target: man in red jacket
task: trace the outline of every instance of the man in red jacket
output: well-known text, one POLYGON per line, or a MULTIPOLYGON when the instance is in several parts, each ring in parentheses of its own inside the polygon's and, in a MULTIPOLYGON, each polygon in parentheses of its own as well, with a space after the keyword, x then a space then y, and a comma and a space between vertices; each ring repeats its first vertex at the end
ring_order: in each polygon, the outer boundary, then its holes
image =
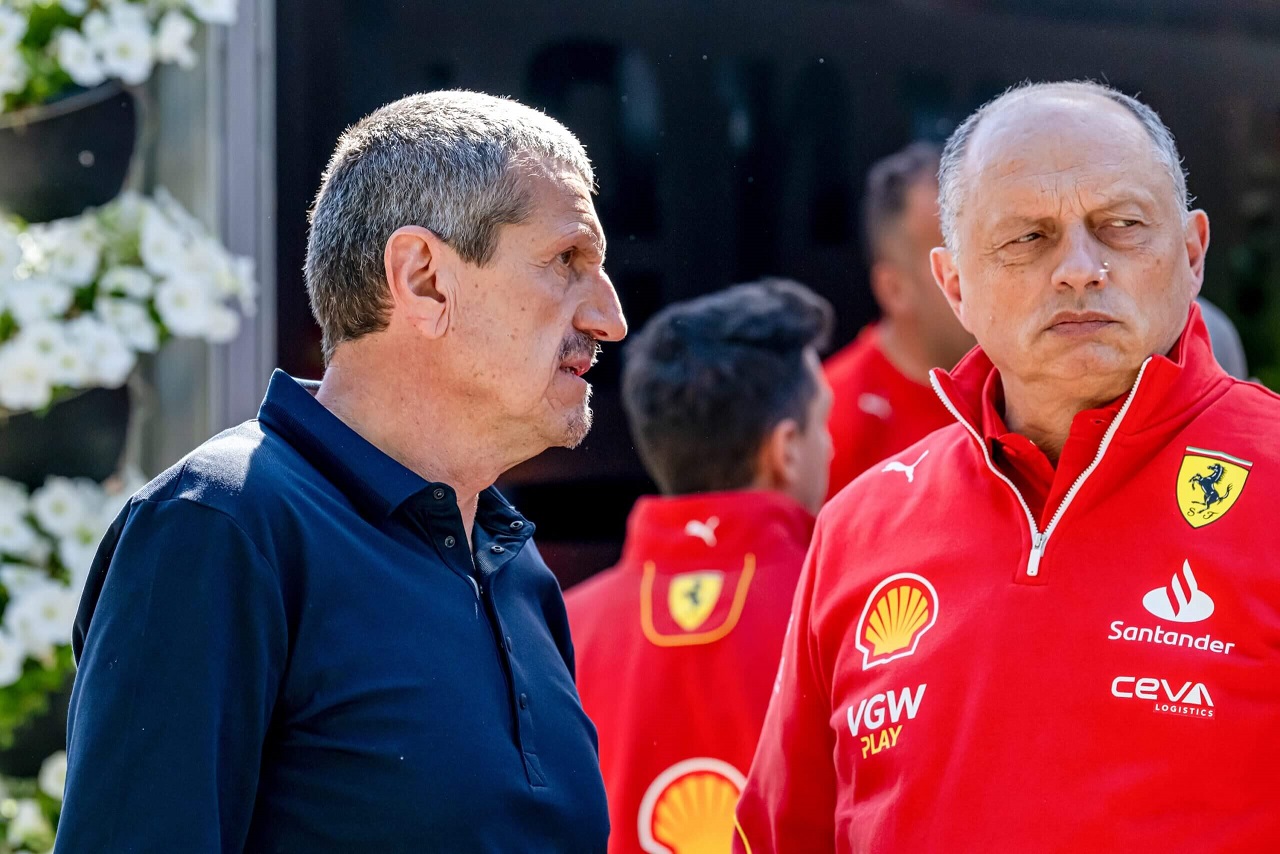
POLYGON ((1274 796, 1280 712, 1280 526, 1275 525, 1280 397, 1229 376, 1215 363, 1194 297, 1200 288, 1209 236, 1206 214, 1188 208, 1185 181, 1172 135, 1149 107, 1102 84, 1070 83, 1021 86, 987 104, 957 129, 944 151, 939 188, 946 246, 933 252, 934 273, 957 315, 980 343, 950 374, 933 372, 933 385, 955 420, 842 493, 820 515, 797 595, 778 682, 740 806, 736 850, 744 852, 1165 851, 1280 851, 1280 815, 1274 796))
POLYGON ((568 591, 566 600, 577 659, 577 680, 584 708, 597 726, 612 829, 609 851, 660 854, 727 853, 732 843, 734 810, 768 704, 791 601, 812 530, 813 516, 823 501, 830 445, 826 427, 831 398, 815 352, 828 334, 833 318, 828 303, 796 283, 774 281, 740 286, 667 308, 655 316, 627 349, 622 395, 638 450, 664 497, 641 498, 631 513, 621 564, 568 591))
POLYGON ((973 345, 973 337, 962 327, 936 285, 930 268, 930 250, 941 243, 937 209, 938 147, 920 141, 875 163, 868 173, 862 207, 864 244, 871 262, 869 286, 881 312, 881 320, 864 328, 853 342, 829 358, 823 367, 834 394, 830 429, 834 446, 828 490, 831 497, 864 470, 909 446, 952 420, 929 385, 928 372, 933 367, 952 368, 973 345))

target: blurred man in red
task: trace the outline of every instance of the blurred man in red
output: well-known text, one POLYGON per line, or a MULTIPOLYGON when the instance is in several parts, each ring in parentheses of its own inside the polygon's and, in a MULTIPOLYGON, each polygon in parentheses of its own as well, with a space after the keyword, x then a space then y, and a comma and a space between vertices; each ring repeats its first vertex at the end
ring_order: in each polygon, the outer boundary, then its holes
POLYGON ((834 451, 829 482, 829 496, 834 494, 860 473, 952 421, 927 380, 932 367, 950 368, 975 344, 972 336, 960 325, 935 283, 930 267, 930 250, 942 244, 937 208, 939 148, 920 141, 875 163, 869 173, 863 202, 864 241, 871 265, 870 286, 883 317, 865 328, 853 342, 827 360, 824 369, 835 396, 830 424, 834 451))
POLYGON ((665 496, 642 498, 633 509, 620 564, 569 591, 566 597, 583 706, 597 726, 612 829, 609 851, 672 854, 730 851, 734 811, 769 700, 792 598, 817 511, 823 500, 831 446, 826 427, 831 398, 816 355, 832 324, 831 306, 798 283, 771 281, 744 285, 664 309, 637 335, 627 350, 622 393, 637 449, 665 496))

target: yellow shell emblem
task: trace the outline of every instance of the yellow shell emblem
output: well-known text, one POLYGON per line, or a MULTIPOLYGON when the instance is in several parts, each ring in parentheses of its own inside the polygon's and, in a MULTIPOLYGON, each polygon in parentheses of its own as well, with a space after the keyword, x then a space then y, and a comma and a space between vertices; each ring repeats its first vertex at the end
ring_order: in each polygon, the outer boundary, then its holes
POLYGON ((1178 504, 1183 516, 1193 528, 1199 528, 1217 520, 1229 511, 1242 493, 1252 466, 1251 462, 1221 452, 1188 446, 1179 471, 1176 487, 1178 504))
POLYGON ((714 609, 724 585, 724 572, 708 570, 681 574, 672 578, 668 591, 668 607, 673 620, 685 631, 695 630, 704 623, 714 609))
POLYGON ((937 594, 930 582, 915 573, 899 573, 882 580, 870 594, 857 627, 856 645, 864 654, 863 669, 913 654, 920 638, 936 622, 938 607, 937 594))
POLYGON ((648 854, 727 854, 731 847, 735 825, 735 809, 745 782, 744 775, 726 761, 706 757, 681 761, 660 774, 648 788, 641 803, 638 827, 640 848, 648 854))

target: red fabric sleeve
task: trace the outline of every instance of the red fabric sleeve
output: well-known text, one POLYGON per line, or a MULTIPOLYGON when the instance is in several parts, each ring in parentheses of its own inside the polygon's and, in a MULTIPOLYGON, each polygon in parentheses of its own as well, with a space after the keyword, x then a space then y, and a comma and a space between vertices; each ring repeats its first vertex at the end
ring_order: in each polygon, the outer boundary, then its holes
POLYGON ((796 592, 775 687, 746 784, 737 809, 737 830, 732 851, 742 854, 801 851, 812 854, 834 850, 834 816, 836 783, 833 761, 835 739, 830 727, 829 680, 823 675, 811 619, 818 566, 821 559, 822 524, 820 519, 796 592))

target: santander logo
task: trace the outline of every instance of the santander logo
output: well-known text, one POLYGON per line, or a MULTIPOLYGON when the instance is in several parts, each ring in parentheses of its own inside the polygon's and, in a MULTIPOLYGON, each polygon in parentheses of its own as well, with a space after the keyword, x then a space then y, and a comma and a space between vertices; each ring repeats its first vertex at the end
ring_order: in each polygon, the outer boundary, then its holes
POLYGON ((1143 598, 1143 604, 1146 610, 1157 617, 1183 623, 1199 622, 1211 616, 1215 607, 1214 601, 1200 589, 1188 561, 1184 560, 1181 570, 1175 573, 1167 586, 1149 591, 1143 598))

